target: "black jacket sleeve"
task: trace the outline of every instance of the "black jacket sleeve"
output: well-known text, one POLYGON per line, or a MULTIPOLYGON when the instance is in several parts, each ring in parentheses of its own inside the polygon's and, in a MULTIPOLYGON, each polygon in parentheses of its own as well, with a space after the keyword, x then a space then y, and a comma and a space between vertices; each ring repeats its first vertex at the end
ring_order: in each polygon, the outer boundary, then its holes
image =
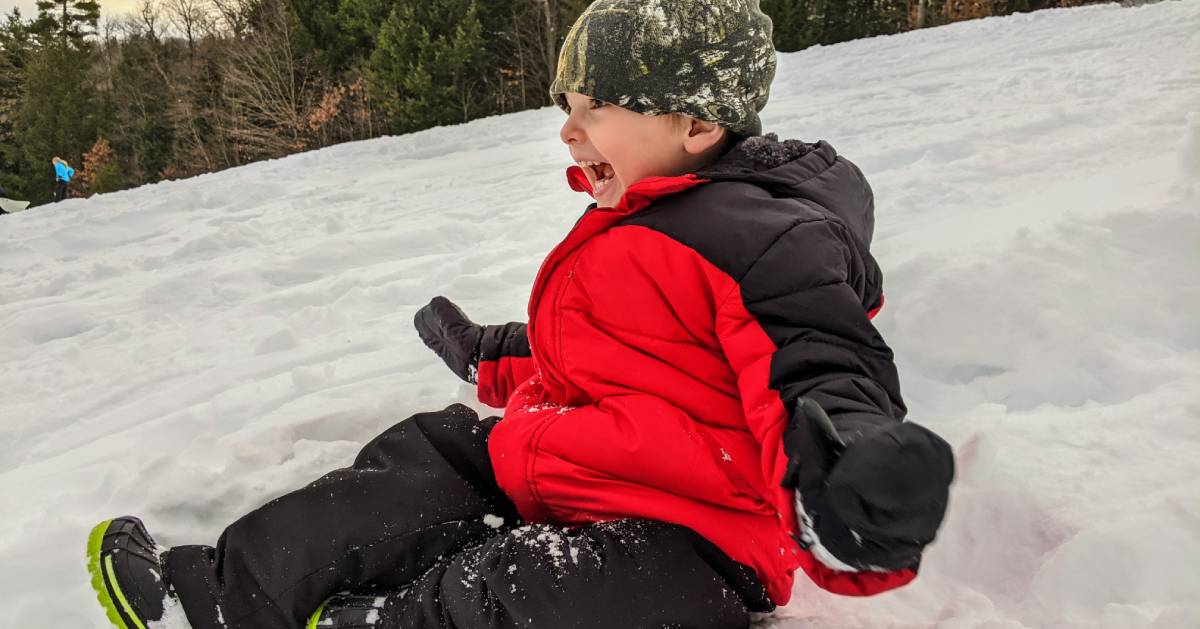
POLYGON ((801 543, 823 561, 839 569, 882 571, 916 569, 924 546, 931 542, 944 516, 954 467, 949 445, 925 428, 903 421, 906 414, 892 353, 867 315, 881 302, 880 271, 864 245, 834 218, 801 221, 781 235, 754 264, 742 282, 743 299, 777 346, 771 362, 769 386, 778 391, 790 417, 782 445, 788 462, 782 483, 796 490, 801 543))
POLYGON ((789 412, 794 412, 798 399, 808 397, 823 407, 843 441, 852 441, 857 435, 903 420, 906 414, 892 352, 866 314, 881 302, 881 272, 863 243, 857 241, 845 227, 830 217, 801 221, 777 238, 748 271, 741 283, 743 299, 778 348, 772 359, 769 386, 778 390, 789 412))

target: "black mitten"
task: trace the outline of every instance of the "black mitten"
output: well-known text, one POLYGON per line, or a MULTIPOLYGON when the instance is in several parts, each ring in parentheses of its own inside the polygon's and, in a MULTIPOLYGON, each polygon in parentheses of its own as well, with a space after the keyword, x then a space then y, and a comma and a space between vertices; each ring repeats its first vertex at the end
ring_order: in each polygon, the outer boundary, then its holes
POLYGON ((933 540, 944 517, 954 470, 953 454, 949 445, 930 430, 911 422, 890 423, 876 430, 860 434, 850 443, 843 442, 824 410, 812 400, 800 399, 783 441, 789 463, 784 485, 797 490, 801 543, 807 546, 819 545, 839 562, 855 570, 892 570, 917 567, 923 548, 933 540))
POLYGON ((469 383, 476 384, 480 342, 485 328, 471 321, 459 307, 444 297, 439 296, 432 299, 430 303, 418 310, 414 318, 414 324, 422 341, 439 356, 458 377, 469 383))

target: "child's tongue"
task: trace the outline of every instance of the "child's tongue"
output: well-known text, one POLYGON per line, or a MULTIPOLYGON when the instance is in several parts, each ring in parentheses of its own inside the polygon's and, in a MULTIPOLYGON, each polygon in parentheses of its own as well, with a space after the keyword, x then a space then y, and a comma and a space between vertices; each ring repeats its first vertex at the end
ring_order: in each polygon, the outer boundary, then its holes
POLYGON ((611 166, 606 163, 602 163, 586 168, 591 179, 591 183, 595 186, 596 183, 607 178, 611 178, 612 174, 611 166))

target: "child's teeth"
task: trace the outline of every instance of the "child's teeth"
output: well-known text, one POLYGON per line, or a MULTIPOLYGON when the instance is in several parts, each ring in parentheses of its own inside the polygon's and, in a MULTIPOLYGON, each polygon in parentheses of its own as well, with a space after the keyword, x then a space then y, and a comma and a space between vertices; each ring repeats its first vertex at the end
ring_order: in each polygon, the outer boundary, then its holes
POLYGON ((598 191, 603 188, 613 179, 613 175, 609 174, 605 163, 592 161, 580 161, 579 165, 586 168, 589 177, 592 181, 593 191, 598 191))

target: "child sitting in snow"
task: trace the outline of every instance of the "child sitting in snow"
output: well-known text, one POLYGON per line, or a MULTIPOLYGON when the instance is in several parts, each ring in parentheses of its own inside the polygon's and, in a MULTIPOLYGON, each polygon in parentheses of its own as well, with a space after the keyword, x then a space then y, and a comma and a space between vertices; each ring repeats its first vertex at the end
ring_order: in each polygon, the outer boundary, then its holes
POLYGON ((905 413, 891 352, 869 320, 882 305, 881 272, 868 250, 873 226, 873 196, 860 171, 828 146, 760 135, 759 117, 776 67, 769 20, 752 0, 597 0, 579 19, 564 42, 552 95, 568 115, 560 134, 577 166, 568 169, 569 184, 597 200, 544 262, 531 292, 528 324, 477 326, 449 301, 438 297, 415 316, 419 335, 461 378, 477 383, 480 401, 505 408, 503 419, 482 419, 461 404, 408 418, 368 443, 352 465, 263 506, 229 526, 215 546, 157 547, 138 519, 124 516, 98 525, 88 543, 94 585, 113 622, 124 629, 142 628, 178 601, 194 629, 375 628, 733 628, 789 599, 796 569, 836 594, 869 595, 910 582, 943 517, 954 466, 948 445, 932 433, 903 419, 905 413))

